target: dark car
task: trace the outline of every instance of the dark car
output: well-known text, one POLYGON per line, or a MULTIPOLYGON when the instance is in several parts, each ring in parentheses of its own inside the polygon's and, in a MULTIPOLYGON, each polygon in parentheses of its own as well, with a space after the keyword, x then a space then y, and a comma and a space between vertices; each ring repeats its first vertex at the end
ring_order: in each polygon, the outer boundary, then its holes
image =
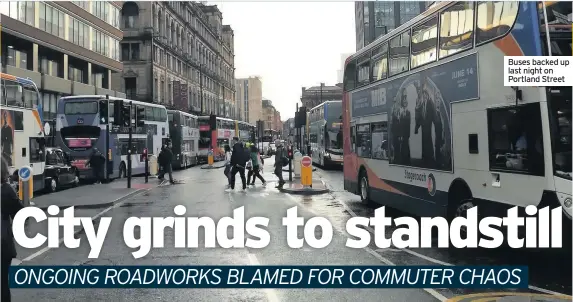
POLYGON ((79 183, 79 176, 77 168, 73 167, 71 164, 71 157, 58 148, 46 148, 46 164, 45 168, 46 190, 49 192, 56 192, 59 188, 67 186, 77 186, 79 183))

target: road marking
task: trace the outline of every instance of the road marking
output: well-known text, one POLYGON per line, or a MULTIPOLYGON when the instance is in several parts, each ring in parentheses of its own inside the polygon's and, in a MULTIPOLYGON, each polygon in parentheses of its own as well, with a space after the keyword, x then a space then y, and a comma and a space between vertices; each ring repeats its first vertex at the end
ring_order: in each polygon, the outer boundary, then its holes
MULTIPOLYGON (((368 247, 365 247, 364 250, 376 258, 380 261, 390 266, 397 266, 393 262, 386 258, 382 256, 378 253, 368 247)), ((438 300, 442 302, 447 301, 447 298, 435 290, 433 289, 424 288, 422 289, 438 300)), ((302 206, 308 211, 315 215, 320 216, 315 211, 307 207, 303 204, 295 197, 289 193, 285 193, 288 198, 292 201, 302 206)), ((333 226, 337 231, 341 233, 346 237, 349 237, 344 231, 338 228, 333 226)))
POLYGON ((519 297, 523 297, 528 300, 530 300, 526 298, 533 298, 537 301, 541 301, 545 298, 549 298, 553 301, 557 299, 565 301, 571 301, 571 296, 567 296, 561 295, 558 296, 547 294, 517 293, 505 292, 495 292, 493 293, 489 293, 471 294, 453 297, 447 300, 446 302, 476 301, 501 301, 505 298, 519 297))
MULTIPOLYGON (((92 222, 93 221, 101 217, 108 212, 120 206, 132 198, 142 194, 142 193, 147 192, 153 189, 154 188, 142 189, 136 193, 132 195, 127 198, 124 196, 116 199, 114 202, 123 198, 126 198, 105 209, 91 218, 92 222)), ((21 263, 24 262, 30 261, 52 249, 52 248, 47 246, 36 252, 21 260, 21 263)), ((73 233, 75 235, 83 231, 83 226, 73 233)), ((59 244, 62 244, 64 240, 64 237, 60 237, 59 244)), ((159 186, 160 186, 167 180, 164 180, 159 186)))
MULTIPOLYGON (((416 252, 405 248, 398 248, 398 250, 403 251, 409 254, 414 256, 425 260, 430 262, 446 266, 455 266, 453 264, 436 259, 416 252)), ((548 294, 555 295, 565 295, 561 293, 542 288, 531 285, 528 286, 529 289, 548 294)), ((338 200, 347 212, 348 211, 353 217, 360 217, 350 208, 346 202, 338 200)), ((364 228, 370 232, 370 233, 374 234, 374 230, 371 227, 367 226, 364 228)))
MULTIPOLYGON (((264 291, 266 295, 269 302, 280 302, 275 289, 271 289, 267 288, 264 291)), ((250 264, 255 266, 259 266, 261 265, 257 258, 254 254, 250 253, 247 253, 250 264)))

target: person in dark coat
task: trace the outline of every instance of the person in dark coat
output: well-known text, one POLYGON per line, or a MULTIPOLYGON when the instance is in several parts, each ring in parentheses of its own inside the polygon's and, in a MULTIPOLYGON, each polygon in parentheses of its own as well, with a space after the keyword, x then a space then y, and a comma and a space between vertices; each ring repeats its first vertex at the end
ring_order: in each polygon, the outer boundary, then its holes
POLYGON ((239 141, 238 137, 234 137, 233 140, 234 144, 233 145, 231 159, 231 186, 230 190, 234 190, 235 184, 236 174, 239 173, 242 183, 243 193, 246 189, 246 181, 245 170, 246 164, 250 158, 250 154, 243 144, 239 141))
POLYGON ((17 256, 13 232, 12 231, 12 220, 18 211, 24 207, 20 201, 14 189, 9 183, 9 173, 6 160, 2 156, 1 165, 1 219, 1 226, 2 230, 1 237, 2 242, 1 249, 2 262, 1 265, 1 302, 11 302, 11 296, 9 280, 9 270, 11 265, 12 259, 17 256))
POLYGON ((167 173, 169 174, 169 180, 171 184, 175 184, 172 173, 172 164, 173 154, 171 150, 170 145, 167 145, 162 152, 164 154, 161 158, 162 162, 159 164, 161 164, 163 168, 161 172, 158 177, 159 179, 163 179, 166 172, 167 173))
POLYGON ((99 184, 105 180, 104 176, 104 172, 105 158, 97 148, 94 148, 90 157, 87 164, 89 164, 92 168, 93 176, 95 180, 95 182, 99 184))

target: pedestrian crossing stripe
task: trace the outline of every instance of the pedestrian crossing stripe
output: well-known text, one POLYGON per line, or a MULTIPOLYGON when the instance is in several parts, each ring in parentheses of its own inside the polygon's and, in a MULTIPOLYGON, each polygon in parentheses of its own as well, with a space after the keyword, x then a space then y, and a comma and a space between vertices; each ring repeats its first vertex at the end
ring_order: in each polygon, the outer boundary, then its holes
POLYGON ((512 301, 506 299, 513 297, 519 297, 534 298, 539 302, 550 302, 571 301, 573 298, 572 296, 562 295, 539 294, 527 293, 498 292, 494 293, 484 293, 472 294, 454 297, 445 301, 448 302, 492 302, 504 300, 505 301, 512 301))

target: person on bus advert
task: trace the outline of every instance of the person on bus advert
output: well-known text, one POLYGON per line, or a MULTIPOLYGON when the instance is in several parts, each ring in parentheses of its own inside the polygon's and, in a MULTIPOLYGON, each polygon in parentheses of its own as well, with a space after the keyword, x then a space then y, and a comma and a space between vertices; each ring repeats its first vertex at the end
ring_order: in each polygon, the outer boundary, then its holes
POLYGON ((87 163, 85 164, 92 167, 93 176, 96 184, 99 184, 104 181, 105 177, 103 176, 104 172, 105 158, 97 148, 94 148, 90 157, 87 163))
POLYGON ((6 159, 2 156, 1 161, 1 207, 1 226, 2 230, 1 237, 1 254, 2 258, 1 269, 2 273, 0 277, 1 279, 1 294, 0 301, 5 302, 3 301, 11 302, 11 295, 9 285, 9 271, 12 261, 17 255, 13 232, 12 231, 12 220, 18 211, 24 208, 23 204, 20 201, 15 190, 9 183, 10 175, 6 159))
POLYGON ((2 155, 8 166, 13 166, 12 160, 13 146, 13 129, 9 122, 9 115, 7 110, 2 110, 2 121, 3 121, 1 131, 2 155))
POLYGON ((250 159, 250 153, 239 140, 238 137, 233 137, 233 145, 231 159, 231 186, 230 190, 234 190, 235 186, 236 175, 238 171, 241 178, 242 184, 242 192, 245 192, 246 188, 246 184, 245 169, 247 163, 250 159))

